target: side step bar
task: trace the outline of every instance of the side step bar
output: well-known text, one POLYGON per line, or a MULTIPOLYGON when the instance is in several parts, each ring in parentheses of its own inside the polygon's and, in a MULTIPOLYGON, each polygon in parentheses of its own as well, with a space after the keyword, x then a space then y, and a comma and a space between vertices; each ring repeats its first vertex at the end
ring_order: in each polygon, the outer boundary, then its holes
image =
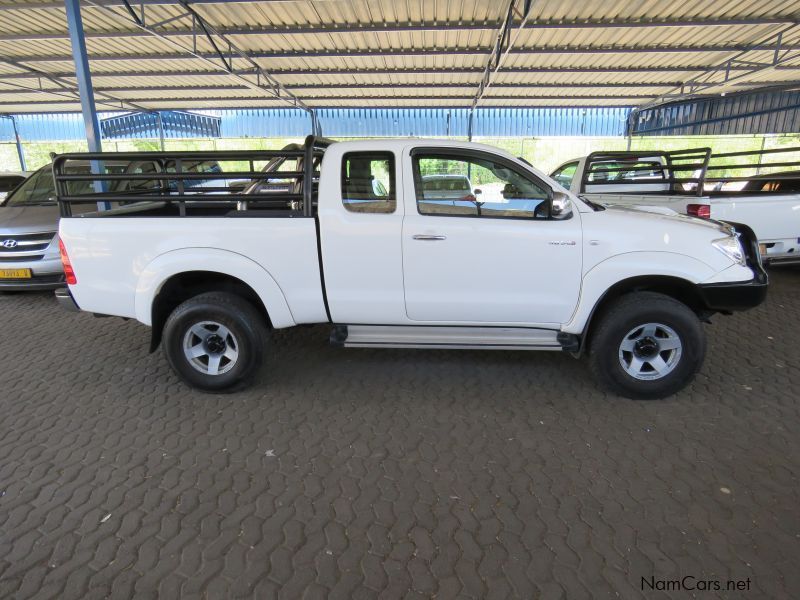
POLYGON ((330 341, 332 345, 343 347, 359 347, 453 349, 548 350, 560 350, 567 349, 563 339, 564 334, 551 330, 523 328, 437 326, 394 326, 372 325, 336 325, 331 334, 330 341))

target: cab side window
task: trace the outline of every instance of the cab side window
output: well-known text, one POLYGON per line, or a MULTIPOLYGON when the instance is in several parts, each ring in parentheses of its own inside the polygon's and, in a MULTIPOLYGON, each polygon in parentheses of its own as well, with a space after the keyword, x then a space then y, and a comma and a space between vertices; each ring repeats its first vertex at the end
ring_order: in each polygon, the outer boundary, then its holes
POLYGON ((341 178, 343 206, 350 212, 367 213, 393 213, 396 209, 394 154, 385 152, 359 152, 345 154, 343 158, 341 178))
POLYGON ((464 158, 446 154, 438 155, 418 154, 414 159, 417 207, 420 215, 542 219, 550 218, 549 191, 525 175, 506 164, 487 157, 464 158))

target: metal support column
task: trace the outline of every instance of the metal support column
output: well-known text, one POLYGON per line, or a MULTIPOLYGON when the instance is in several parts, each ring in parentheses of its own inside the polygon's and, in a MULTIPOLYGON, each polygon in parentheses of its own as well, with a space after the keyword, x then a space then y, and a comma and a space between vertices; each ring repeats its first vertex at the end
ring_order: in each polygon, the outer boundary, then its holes
POLYGON ((102 152, 101 138, 94 97, 94 90, 92 84, 80 7, 80 0, 64 0, 65 4, 68 28, 76 71, 76 75, 80 97, 81 106, 86 132, 89 152, 102 152))
POLYGON ((162 115, 160 111, 156 111, 157 118, 158 122, 159 133, 160 145, 160 149, 162 152, 165 151, 165 143, 164 130, 163 119, 162 115))
MULTIPOLYGON (((101 136, 95 103, 94 94, 85 40, 85 35, 80 8, 80 0, 64 0, 65 4, 68 28, 76 71, 76 75, 89 152, 102 152, 101 136)), ((103 165, 98 161, 91 161, 92 172, 99 174, 103 173, 103 165)), ((106 202, 98 202, 98 210, 110 209, 110 204, 106 202)), ((104 192, 103 182, 95 182, 96 192, 104 192)))

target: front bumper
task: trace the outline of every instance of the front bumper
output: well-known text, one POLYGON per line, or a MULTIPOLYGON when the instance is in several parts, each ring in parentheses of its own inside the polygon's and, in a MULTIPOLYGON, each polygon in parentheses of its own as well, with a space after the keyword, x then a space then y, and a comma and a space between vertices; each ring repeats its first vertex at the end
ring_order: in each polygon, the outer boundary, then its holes
POLYGON ((726 313, 750 309, 761 304, 766 298, 768 287, 768 275, 762 264, 757 240, 755 234, 749 227, 739 224, 730 223, 740 235, 746 258, 747 265, 754 274, 754 278, 748 281, 702 284, 697 286, 700 295, 707 309, 717 312, 726 313))
POLYGON ((698 290, 707 309, 717 312, 729 313, 729 312, 746 310, 759 305, 766 299, 768 284, 765 273, 763 278, 757 277, 748 282, 722 283, 698 285, 698 290))
POLYGON ((64 287, 66 285, 63 273, 57 274, 36 275, 35 272, 32 278, 26 279, 10 279, 4 280, 0 279, 0 292, 7 291, 33 291, 52 290, 64 287))
POLYGON ((11 261, 9 256, 5 255, 4 260, 0 261, 0 269, 30 269, 33 277, 18 279, 0 279, 0 291, 30 291, 53 290, 66 285, 60 257, 47 252, 42 258, 30 258, 20 257, 11 261))

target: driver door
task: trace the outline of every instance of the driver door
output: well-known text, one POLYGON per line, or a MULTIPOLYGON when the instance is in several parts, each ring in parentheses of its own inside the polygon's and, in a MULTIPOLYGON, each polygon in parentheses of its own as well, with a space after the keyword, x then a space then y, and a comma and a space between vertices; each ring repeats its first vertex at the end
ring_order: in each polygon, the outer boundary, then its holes
POLYGON ((561 324, 568 321, 577 303, 580 285, 582 260, 582 232, 579 212, 573 211, 568 218, 550 216, 551 191, 547 185, 512 161, 495 155, 465 149, 447 150, 437 148, 413 150, 406 166, 413 174, 414 188, 406 193, 406 214, 403 222, 402 245, 406 312, 409 320, 431 323, 533 325, 561 324), (440 194, 434 181, 455 176, 467 177, 472 191, 456 199, 450 194, 440 194))

